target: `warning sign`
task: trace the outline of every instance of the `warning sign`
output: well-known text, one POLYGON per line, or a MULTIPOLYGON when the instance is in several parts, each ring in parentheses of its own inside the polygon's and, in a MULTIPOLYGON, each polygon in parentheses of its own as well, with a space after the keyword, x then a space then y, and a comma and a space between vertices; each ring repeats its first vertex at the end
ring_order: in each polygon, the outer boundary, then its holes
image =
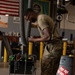
POLYGON ((58 69, 57 73, 60 75, 68 75, 69 71, 65 68, 62 66, 58 69))

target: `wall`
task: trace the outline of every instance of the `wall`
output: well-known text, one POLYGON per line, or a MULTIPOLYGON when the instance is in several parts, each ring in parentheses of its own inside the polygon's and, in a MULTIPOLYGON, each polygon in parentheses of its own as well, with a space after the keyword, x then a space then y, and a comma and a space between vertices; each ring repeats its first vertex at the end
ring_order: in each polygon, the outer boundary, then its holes
MULTIPOLYGON (((20 24, 18 23, 13 23, 13 17, 9 16, 8 19, 8 28, 0 28, 0 31, 5 32, 20 32, 20 24)), ((32 28, 31 31, 31 35, 39 35, 38 30, 36 28, 32 28), (34 33, 34 31, 35 31, 35 32, 34 33)))
MULTIPOLYGON (((4 32, 20 32, 20 26, 19 23, 13 23, 13 17, 10 16, 8 17, 8 28, 2 28, 0 27, 0 30, 4 32)), ((38 3, 41 3, 40 5, 42 6, 42 9, 44 14, 46 12, 46 14, 49 14, 49 12, 47 11, 44 12, 44 5, 47 6, 47 9, 46 10, 48 9, 49 10, 48 8, 50 7, 48 7, 49 6, 49 2, 46 2, 46 1, 45 2, 39 1, 38 0, 35 0, 35 3, 37 1, 38 3), (44 3, 46 3, 44 4, 44 3), (45 4, 46 4, 46 5, 45 4)), ((33 28, 31 29, 31 35, 36 35, 39 36, 39 34, 36 28, 33 28), (36 31, 34 32, 34 31, 36 31), (35 33, 36 32, 36 33, 35 33)), ((25 9, 24 11, 26 10, 28 5, 27 4, 28 4, 28 0, 26 0, 24 3, 25 3, 24 8, 25 9)))
MULTIPOLYGON (((70 5, 66 6, 67 10, 69 11, 68 16, 68 17, 67 19, 67 14, 65 14, 65 17, 63 14, 63 19, 60 25, 60 28, 57 30, 60 32, 60 36, 61 36, 63 31, 65 32, 65 36, 63 36, 69 39, 70 39, 70 34, 73 34, 73 39, 75 36, 75 6, 68 4, 70 5), (65 20, 65 24, 64 22, 65 20)), ((12 31, 16 32, 20 32, 20 27, 19 23, 13 23, 13 17, 9 16, 8 19, 8 28, 0 28, 1 31, 6 32, 14 32, 12 31)), ((31 31, 31 35, 38 35, 39 37, 39 33, 37 29, 36 28, 32 28, 31 31), (34 33, 34 31, 35 31, 35 32, 34 33)), ((58 25, 58 27, 59 27, 59 26, 58 25)))
POLYGON ((13 23, 13 17, 10 17, 9 15, 8 20, 8 28, 0 28, 1 31, 6 32, 14 32, 12 31, 16 32, 19 32, 19 24, 17 23, 13 23))
POLYGON ((62 34, 63 30, 65 32, 65 36, 64 37, 68 38, 69 40, 72 33, 74 39, 75 37, 75 6, 71 5, 73 4, 69 4, 67 5, 66 6, 67 11, 68 9, 68 14, 62 15, 63 17, 63 19, 60 24, 60 34, 62 34))

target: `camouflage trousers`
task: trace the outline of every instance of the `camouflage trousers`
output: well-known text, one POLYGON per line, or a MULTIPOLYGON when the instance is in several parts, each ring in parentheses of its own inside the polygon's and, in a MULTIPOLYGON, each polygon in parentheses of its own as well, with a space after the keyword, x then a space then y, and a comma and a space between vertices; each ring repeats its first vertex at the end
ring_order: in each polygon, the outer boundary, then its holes
POLYGON ((43 56, 41 66, 41 75, 56 75, 57 70, 59 66, 60 56, 61 58, 62 52, 62 43, 59 39, 58 41, 56 41, 53 43, 48 44, 45 46, 45 50, 43 56), (48 50, 47 51, 47 49, 48 49, 48 50))
POLYGON ((49 58, 45 60, 46 61, 42 63, 41 66, 41 75, 56 75, 57 70, 59 66, 59 64, 60 58, 49 58))

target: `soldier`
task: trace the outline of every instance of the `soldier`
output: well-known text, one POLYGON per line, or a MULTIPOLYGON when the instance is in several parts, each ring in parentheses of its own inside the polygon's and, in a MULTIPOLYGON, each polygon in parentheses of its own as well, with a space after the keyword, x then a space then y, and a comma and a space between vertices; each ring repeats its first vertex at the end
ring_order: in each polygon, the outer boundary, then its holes
MULTIPOLYGON (((51 40, 53 30, 54 26, 54 22, 51 17, 45 14, 39 14, 35 13, 32 9, 29 8, 29 10, 28 8, 25 14, 25 18, 27 21, 31 21, 31 23, 33 26, 37 26, 38 29, 41 37, 37 37, 37 38, 32 37, 28 38, 29 41, 34 42, 43 42, 44 44, 44 49, 42 61, 41 68, 41 75, 56 75, 56 72, 58 68, 61 55, 62 55, 62 41, 59 40, 61 39, 57 39, 51 40)), ((54 38, 59 37, 58 31, 55 29, 55 31, 53 35, 54 38)))

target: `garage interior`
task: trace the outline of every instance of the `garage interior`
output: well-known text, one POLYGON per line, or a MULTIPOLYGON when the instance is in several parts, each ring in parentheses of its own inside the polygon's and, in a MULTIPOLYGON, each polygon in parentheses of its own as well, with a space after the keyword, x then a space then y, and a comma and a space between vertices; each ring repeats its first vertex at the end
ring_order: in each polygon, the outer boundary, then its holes
POLYGON ((36 27, 31 27, 30 28, 29 23, 25 23, 24 20, 25 10, 26 12, 27 8, 32 8, 39 13, 47 14, 47 15, 51 16, 55 23, 55 27, 58 31, 61 37, 62 37, 63 45, 63 51, 62 56, 60 60, 59 67, 56 74, 57 75, 64 75, 66 74, 71 75, 75 75, 75 41, 75 1, 73 0, 0 0, 0 71, 1 75, 24 75, 24 73, 28 75, 28 74, 31 75, 31 74, 40 75, 41 73, 41 62, 43 54, 43 42, 34 43, 30 42, 28 42, 28 36, 31 36, 29 35, 40 37, 40 35, 36 27), (62 70, 61 69, 63 67, 60 67, 62 65, 66 65, 65 73, 63 74, 62 70), (38 7, 35 6, 37 5, 38 7), (19 65, 19 69, 18 67, 19 65), (61 70, 61 72, 59 71, 61 70), (27 24, 29 25, 26 25, 27 24), (28 58, 30 59, 27 59, 28 58), (22 61, 19 61, 20 60, 22 61), (70 66, 72 67, 69 67, 70 66))

